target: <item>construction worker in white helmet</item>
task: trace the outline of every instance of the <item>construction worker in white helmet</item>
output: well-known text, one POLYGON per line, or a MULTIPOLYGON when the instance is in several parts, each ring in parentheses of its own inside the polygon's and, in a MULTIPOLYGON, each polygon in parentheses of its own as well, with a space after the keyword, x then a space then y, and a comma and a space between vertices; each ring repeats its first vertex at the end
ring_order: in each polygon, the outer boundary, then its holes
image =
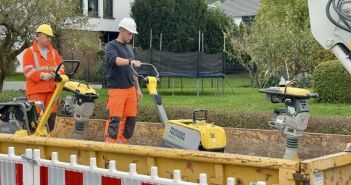
MULTIPOLYGON (((63 61, 55 48, 51 45, 51 41, 54 36, 53 31, 50 25, 46 24, 43 24, 37 27, 36 33, 36 37, 33 45, 25 50, 23 56, 23 72, 26 78, 26 95, 30 101, 40 101, 44 103, 45 107, 47 107, 55 89, 54 74, 58 65, 63 61)), ((48 121, 48 130, 51 131, 54 129, 56 114, 58 107, 58 102, 56 102, 53 109, 48 121)), ((64 67, 62 66, 59 70, 59 74, 64 74, 64 67)), ((38 113, 40 113, 40 109, 37 109, 38 113)))
POLYGON ((136 121, 137 109, 137 104, 142 98, 142 93, 139 87, 138 78, 133 73, 130 66, 139 67, 141 66, 141 61, 135 60, 132 47, 128 45, 133 38, 133 34, 138 34, 135 21, 131 18, 123 18, 118 26, 119 32, 118 38, 108 43, 106 49, 107 75, 108 98, 107 107, 109 115, 109 119, 106 123, 105 130, 105 141, 113 143, 125 143, 133 136, 136 121))

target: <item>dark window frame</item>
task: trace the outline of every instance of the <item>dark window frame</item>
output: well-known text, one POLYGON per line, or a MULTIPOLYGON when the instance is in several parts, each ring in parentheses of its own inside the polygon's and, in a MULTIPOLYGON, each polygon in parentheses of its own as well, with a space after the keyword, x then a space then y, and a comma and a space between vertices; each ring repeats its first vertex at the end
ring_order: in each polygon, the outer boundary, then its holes
POLYGON ((88 17, 99 17, 99 0, 93 0, 88 0, 88 17), (90 7, 90 6, 92 2, 93 1, 93 2, 95 6, 95 10, 91 10, 90 7))
POLYGON ((113 0, 104 0, 103 5, 103 18, 108 19, 114 19, 113 12, 113 0), (109 5, 109 7, 107 7, 105 6, 109 5), (109 4, 106 4, 107 3, 109 4))

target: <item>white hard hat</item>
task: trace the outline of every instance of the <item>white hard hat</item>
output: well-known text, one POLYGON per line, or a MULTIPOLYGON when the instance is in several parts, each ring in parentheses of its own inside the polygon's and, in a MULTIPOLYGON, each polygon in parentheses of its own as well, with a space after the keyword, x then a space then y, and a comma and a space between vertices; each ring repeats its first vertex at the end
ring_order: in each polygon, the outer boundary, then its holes
POLYGON ((129 18, 123 18, 119 24, 118 26, 121 27, 134 34, 138 34, 135 21, 133 20, 135 19, 129 18))

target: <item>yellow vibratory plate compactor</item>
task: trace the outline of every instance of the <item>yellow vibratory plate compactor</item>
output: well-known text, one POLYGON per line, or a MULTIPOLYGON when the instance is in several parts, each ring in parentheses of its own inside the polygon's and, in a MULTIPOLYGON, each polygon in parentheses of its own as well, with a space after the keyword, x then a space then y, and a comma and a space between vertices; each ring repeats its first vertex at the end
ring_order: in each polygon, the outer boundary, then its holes
POLYGON ((223 128, 216 125, 208 122, 207 115, 208 115, 207 110, 197 110, 193 111, 192 115, 193 115, 192 119, 168 120, 168 118, 162 102, 162 98, 157 92, 157 85, 160 80, 158 71, 154 65, 147 63, 143 63, 141 67, 137 71, 132 65, 131 67, 135 75, 143 80, 146 84, 148 91, 152 98, 156 108, 160 120, 164 125, 164 129, 163 133, 161 146, 166 147, 190 150, 210 151, 219 152, 223 152, 226 145, 226 136, 225 132, 223 128), (199 117, 200 113, 203 116, 199 117))
MULTIPOLYGON (((54 74, 54 78, 56 85, 53 95, 47 107, 44 106, 43 102, 37 101, 30 101, 24 96, 14 98, 12 102, 0 102, 0 133, 14 134, 19 135, 46 136, 49 136, 47 122, 55 103, 59 98, 63 90, 65 90, 73 93, 74 96, 66 97, 62 110, 70 113, 74 116, 76 123, 76 127, 81 125, 87 121, 93 112, 94 105, 98 95, 94 89, 90 88, 88 84, 76 81, 70 81, 70 77, 71 79, 77 71, 80 63, 76 60, 68 60, 70 61, 65 61, 60 64, 54 74), (67 75, 61 75, 58 73, 61 66, 69 64, 73 70, 69 73, 66 72, 67 75), (37 108, 41 110, 42 114, 37 114, 37 108), (67 99, 71 99, 70 103, 68 103, 67 99)), ((67 65, 65 68, 68 69, 67 65)))

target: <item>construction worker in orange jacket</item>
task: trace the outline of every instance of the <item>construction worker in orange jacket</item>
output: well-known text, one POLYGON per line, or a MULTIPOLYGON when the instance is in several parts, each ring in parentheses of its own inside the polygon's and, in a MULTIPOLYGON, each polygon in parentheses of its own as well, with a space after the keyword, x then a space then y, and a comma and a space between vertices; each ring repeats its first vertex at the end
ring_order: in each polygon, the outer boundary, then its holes
POLYGON ((139 67, 141 66, 141 62, 134 59, 134 54, 132 49, 128 44, 133 39, 133 34, 137 34, 136 25, 135 21, 130 18, 123 18, 119 24, 119 33, 118 38, 108 43, 106 49, 107 74, 108 98, 107 107, 109 114, 109 119, 106 123, 105 130, 105 141, 113 143, 126 143, 131 136, 133 135, 135 127, 137 111, 137 102, 142 99, 142 94, 139 86, 137 77, 133 73, 130 66, 139 67))
MULTIPOLYGON (((52 48, 51 41, 52 37, 54 37, 52 29, 50 25, 46 24, 42 24, 37 28, 36 33, 37 34, 34 42, 32 46, 26 49, 23 56, 23 72, 26 78, 26 95, 30 101, 40 101, 44 103, 45 107, 47 107, 55 89, 54 74, 58 66, 62 60, 56 49, 52 48)), ((54 129, 56 114, 58 107, 58 102, 56 102, 48 121, 48 128, 50 132, 54 129)), ((60 74, 64 74, 64 68, 63 66, 59 69, 60 74)), ((39 114, 41 110, 37 108, 39 114)))

